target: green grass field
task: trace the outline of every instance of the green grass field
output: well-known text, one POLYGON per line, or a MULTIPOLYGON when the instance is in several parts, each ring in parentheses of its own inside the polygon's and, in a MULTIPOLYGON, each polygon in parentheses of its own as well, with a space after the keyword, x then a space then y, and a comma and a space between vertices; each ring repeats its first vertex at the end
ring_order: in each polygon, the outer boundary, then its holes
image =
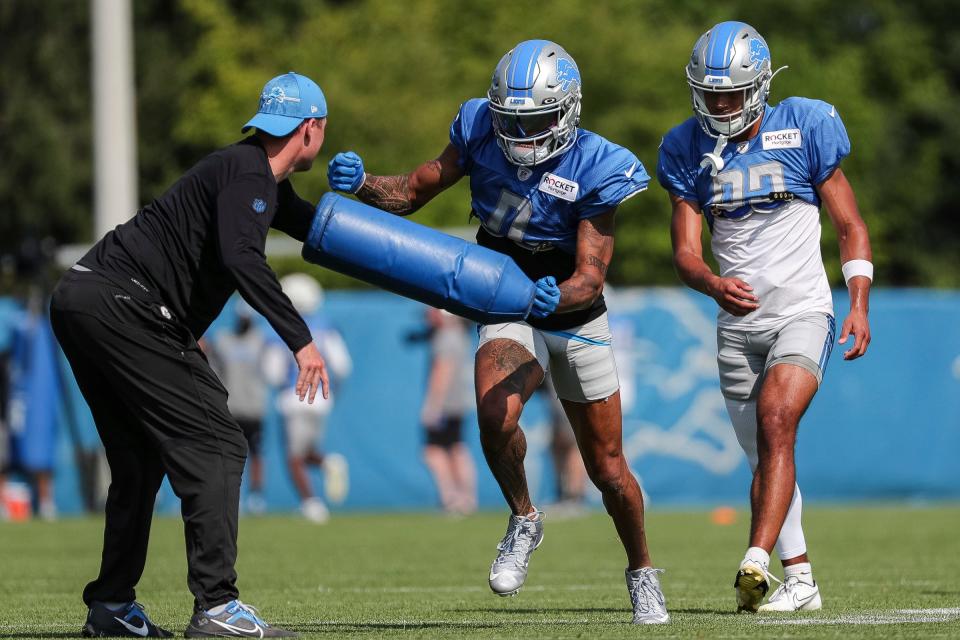
MULTIPOLYGON (((502 599, 490 594, 485 578, 506 521, 504 514, 484 514, 456 521, 432 514, 344 515, 321 527, 290 517, 245 518, 240 522, 240 597, 257 606, 268 621, 295 629, 305 636, 329 638, 614 638, 659 637, 706 638, 960 638, 960 505, 924 508, 807 507, 804 514, 809 546, 826 607, 820 612, 785 617, 734 615, 733 577, 746 542, 745 512, 730 526, 713 525, 707 512, 650 512, 647 533, 655 563, 668 571, 661 579, 673 619, 669 626, 640 628, 630 625, 629 601, 623 582, 624 555, 606 515, 598 512, 579 519, 547 520, 544 544, 533 556, 528 582, 518 597, 502 599)), ((85 612, 78 593, 98 568, 102 522, 98 519, 68 519, 55 523, 0 524, 0 638, 67 637, 77 634, 85 612)), ((181 522, 165 518, 155 521, 148 565, 137 594, 156 622, 182 634, 193 604, 185 584, 185 561, 181 522)))

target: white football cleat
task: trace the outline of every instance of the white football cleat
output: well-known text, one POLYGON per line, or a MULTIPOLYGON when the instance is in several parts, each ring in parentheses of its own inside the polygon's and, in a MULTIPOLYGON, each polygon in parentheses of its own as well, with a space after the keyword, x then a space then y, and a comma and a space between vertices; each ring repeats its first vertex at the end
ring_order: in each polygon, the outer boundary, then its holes
POLYGON ((808 574, 787 576, 784 581, 770 597, 767 604, 760 606, 758 612, 779 612, 812 611, 822 609, 822 603, 817 582, 808 574))
POLYGON ((317 497, 312 497, 305 500, 301 503, 300 511, 304 518, 316 524, 324 524, 329 521, 330 517, 329 510, 323 501, 317 497))
POLYGON ((664 570, 646 567, 633 571, 627 569, 625 573, 628 590, 633 610, 633 624, 667 624, 670 619, 657 575, 664 570))
POLYGON ((511 516, 505 535, 497 546, 499 552, 490 569, 489 584, 493 592, 502 597, 516 595, 525 582, 530 556, 543 540, 543 512, 534 511, 537 520, 531 520, 526 516, 511 516))

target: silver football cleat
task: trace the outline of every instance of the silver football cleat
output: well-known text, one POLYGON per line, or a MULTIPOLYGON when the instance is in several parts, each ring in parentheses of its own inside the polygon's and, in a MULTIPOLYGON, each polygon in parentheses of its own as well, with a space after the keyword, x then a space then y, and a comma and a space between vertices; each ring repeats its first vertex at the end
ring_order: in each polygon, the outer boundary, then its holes
POLYGON ((511 516, 505 535, 497 546, 499 552, 490 569, 489 584, 494 593, 500 596, 512 596, 518 593, 526 578, 530 556, 543 540, 543 512, 534 511, 535 520, 530 520, 528 516, 511 516))

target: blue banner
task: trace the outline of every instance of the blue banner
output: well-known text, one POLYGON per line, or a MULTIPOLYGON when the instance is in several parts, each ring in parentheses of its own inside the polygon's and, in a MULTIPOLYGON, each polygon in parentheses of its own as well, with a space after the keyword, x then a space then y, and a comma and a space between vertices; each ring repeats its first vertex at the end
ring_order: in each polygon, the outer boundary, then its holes
MULTIPOLYGON (((960 444, 960 293, 923 290, 878 290, 872 293, 870 317, 873 339, 866 357, 847 363, 841 355, 850 345, 836 345, 820 390, 800 426, 797 450, 798 478, 806 500, 960 499, 960 468, 953 462, 960 444)), ((750 473, 729 422, 719 388, 716 360, 715 303, 706 297, 684 289, 623 288, 611 295, 611 321, 624 401, 624 450, 652 505, 746 504, 750 473)), ((423 325, 424 306, 384 292, 329 292, 323 312, 343 335, 353 361, 353 373, 340 387, 328 424, 323 450, 343 454, 350 464, 350 491, 341 509, 426 509, 438 505, 438 497, 422 460, 419 415, 427 372, 426 346, 404 340, 423 325)), ((96 446, 95 429, 71 381, 73 427, 69 432, 61 428, 57 457, 57 496, 62 512, 79 510, 74 448, 96 446)), ((532 492, 538 502, 552 501, 554 483, 549 454, 550 433, 547 406, 535 396, 520 420, 528 440, 527 473, 532 492)), ((267 409, 264 439, 267 505, 272 509, 293 509, 298 504, 285 467, 281 427, 276 410, 267 409)), ((478 467, 480 507, 503 508, 502 496, 487 469, 478 442, 475 413, 467 416, 463 431, 478 467)), ((848 304, 845 291, 834 292, 838 331, 848 304)), ((157 507, 172 512, 179 507, 167 486, 157 507)), ((227 312, 210 331, 220 330, 233 320, 227 312)), ((49 389, 31 401, 50 404, 49 389)))

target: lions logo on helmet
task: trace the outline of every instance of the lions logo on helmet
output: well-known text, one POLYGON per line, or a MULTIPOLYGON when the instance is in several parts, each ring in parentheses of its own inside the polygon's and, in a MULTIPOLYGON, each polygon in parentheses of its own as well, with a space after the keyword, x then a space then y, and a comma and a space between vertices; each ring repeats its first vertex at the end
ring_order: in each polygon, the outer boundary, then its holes
POLYGON ((770 57, 769 51, 766 44, 760 37, 750 40, 750 62, 754 64, 754 69, 758 71, 762 69, 763 63, 769 61, 770 57))
POLYGON ((755 29, 746 23, 730 21, 718 24, 702 35, 694 46, 690 60, 686 68, 687 81, 690 86, 694 113, 704 131, 712 137, 733 137, 750 127, 762 116, 767 99, 772 78, 786 67, 773 72, 769 49, 765 41, 755 29), (740 111, 720 117, 709 113, 704 94, 708 92, 727 92, 742 91, 744 96, 743 107, 740 111))
POLYGON ((555 43, 544 40, 530 40, 519 44, 502 58, 495 69, 488 95, 493 124, 498 144, 508 160, 516 165, 529 167, 546 161, 567 151, 576 141, 580 113, 581 87, 580 73, 574 60, 564 49, 555 43))
POLYGON ((561 58, 557 62, 557 80, 561 85, 561 91, 567 91, 571 82, 575 82, 580 83, 580 74, 575 64, 570 60, 561 58))

